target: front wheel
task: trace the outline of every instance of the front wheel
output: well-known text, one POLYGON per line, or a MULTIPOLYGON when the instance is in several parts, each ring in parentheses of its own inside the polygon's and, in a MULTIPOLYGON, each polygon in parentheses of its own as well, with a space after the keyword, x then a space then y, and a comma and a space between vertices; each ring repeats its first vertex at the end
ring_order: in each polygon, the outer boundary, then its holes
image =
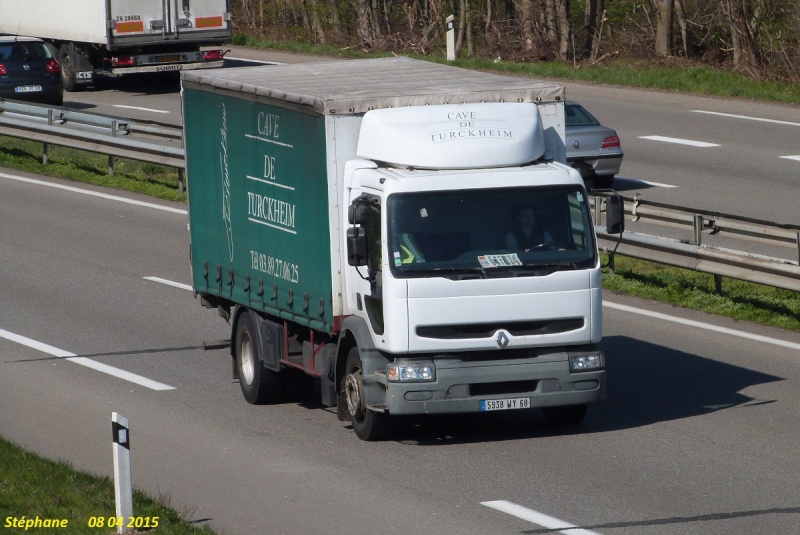
POLYGON ((389 434, 391 427, 391 416, 373 411, 366 407, 366 396, 363 375, 363 366, 357 347, 353 347, 348 354, 346 365, 346 373, 341 385, 342 396, 339 397, 344 400, 351 424, 357 436, 361 439, 367 441, 372 441, 384 438, 389 434))
POLYGON ((241 389, 246 401, 252 404, 260 404, 276 402, 281 398, 281 387, 278 373, 263 366, 261 358, 261 346, 255 322, 249 313, 244 313, 240 318, 237 325, 235 339, 235 362, 241 389))

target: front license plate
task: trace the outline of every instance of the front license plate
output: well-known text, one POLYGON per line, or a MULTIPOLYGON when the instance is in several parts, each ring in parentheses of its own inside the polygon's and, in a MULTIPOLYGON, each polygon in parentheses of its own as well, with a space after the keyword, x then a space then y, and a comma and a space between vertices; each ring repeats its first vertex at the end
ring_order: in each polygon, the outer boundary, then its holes
POLYGON ((28 85, 24 86, 16 86, 15 88, 15 92, 19 93, 36 92, 41 92, 42 90, 42 86, 38 85, 28 85))
POLYGON ((531 407, 530 398, 524 398, 497 399, 489 400, 481 400, 481 411, 509 410, 514 409, 526 409, 531 407))

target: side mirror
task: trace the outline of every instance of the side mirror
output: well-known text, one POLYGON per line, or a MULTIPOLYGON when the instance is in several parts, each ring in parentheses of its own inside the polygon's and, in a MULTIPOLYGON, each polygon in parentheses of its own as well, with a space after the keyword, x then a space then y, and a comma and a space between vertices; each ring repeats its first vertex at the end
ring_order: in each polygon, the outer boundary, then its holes
POLYGON ((370 208, 368 202, 363 196, 356 198, 348 208, 348 220, 350 224, 356 225, 360 225, 366 222, 368 211, 370 208))
POLYGON ((348 265, 353 266, 362 266, 367 265, 367 238, 365 229, 360 227, 352 227, 347 229, 346 233, 348 265))
POLYGON ((624 214, 624 199, 619 195, 611 195, 606 200, 606 228, 608 234, 621 234, 624 230, 625 225, 624 214))

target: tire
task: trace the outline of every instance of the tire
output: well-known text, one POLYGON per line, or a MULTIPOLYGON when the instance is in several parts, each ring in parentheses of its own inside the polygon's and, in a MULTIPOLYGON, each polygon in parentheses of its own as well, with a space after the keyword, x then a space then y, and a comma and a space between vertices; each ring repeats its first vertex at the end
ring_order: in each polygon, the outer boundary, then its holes
POLYGON ((279 374, 264 367, 261 358, 262 349, 256 325, 250 313, 244 312, 238 320, 235 337, 235 362, 241 389, 246 401, 251 404, 258 404, 273 403, 279 401, 281 397, 281 387, 279 374))
POLYGON ((346 404, 345 410, 349 416, 353 429, 358 437, 365 441, 372 441, 379 440, 388 436, 392 427, 391 417, 387 414, 375 412, 366 408, 365 389, 363 381, 363 367, 360 357, 358 347, 353 347, 348 354, 346 365, 346 372, 341 384, 341 398, 346 404))
POLYGON ((70 53, 70 49, 69 45, 60 45, 58 56, 58 61, 60 65, 60 73, 63 89, 69 92, 73 92, 78 90, 78 86, 76 82, 76 75, 74 65, 74 58, 70 53))
POLYGON ((559 426, 577 425, 581 423, 587 414, 588 404, 580 404, 580 405, 545 407, 541 410, 545 419, 549 424, 559 426))

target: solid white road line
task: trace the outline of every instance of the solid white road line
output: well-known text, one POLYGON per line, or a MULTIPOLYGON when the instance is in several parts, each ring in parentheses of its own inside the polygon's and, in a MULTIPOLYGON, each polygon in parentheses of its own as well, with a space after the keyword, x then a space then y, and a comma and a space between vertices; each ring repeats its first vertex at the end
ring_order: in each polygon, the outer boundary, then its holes
POLYGON ((800 343, 796 343, 755 334, 744 332, 707 323, 690 320, 669 315, 607 301, 603 300, 603 306, 622 311, 629 312, 657 319, 694 327, 737 337, 770 344, 791 349, 800 351, 800 343))
POLYGON ((546 515, 535 510, 529 509, 509 501, 502 500, 494 501, 480 502, 483 505, 533 523, 551 530, 556 530, 566 535, 599 535, 599 533, 579 528, 574 525, 551 516, 546 515))
POLYGON ((701 110, 690 110, 691 112, 712 115, 755 121, 794 126, 800 126, 800 123, 788 121, 769 119, 750 116, 730 114, 726 113, 716 112, 701 110))
POLYGON ((77 355, 35 340, 0 329, 0 337, 50 355, 67 360, 98 371, 139 385, 157 391, 172 390, 176 388, 124 370, 95 361, 85 357, 78 357, 77 355))
POLYGON ((692 146, 701 148, 716 147, 721 145, 699 141, 689 140, 684 139, 661 136, 639 136, 640 139, 644 139, 663 142, 670 143, 692 146))
POLYGON ((80 188, 24 177, 2 173, 0 173, 0 178, 2 178, 39 185, 65 190, 73 192, 129 204, 175 213, 186 215, 187 211, 184 209, 179 209, 142 201, 135 200, 80 188))
POLYGON ((149 112, 153 113, 168 114, 170 113, 170 111, 164 110, 155 109, 126 105, 113 105, 113 107, 119 108, 130 109, 149 112))
POLYGON ((186 284, 180 283, 157 277, 147 276, 149 277, 142 277, 146 280, 159 283, 170 286, 182 289, 189 291, 193 291, 192 286, 186 284))

